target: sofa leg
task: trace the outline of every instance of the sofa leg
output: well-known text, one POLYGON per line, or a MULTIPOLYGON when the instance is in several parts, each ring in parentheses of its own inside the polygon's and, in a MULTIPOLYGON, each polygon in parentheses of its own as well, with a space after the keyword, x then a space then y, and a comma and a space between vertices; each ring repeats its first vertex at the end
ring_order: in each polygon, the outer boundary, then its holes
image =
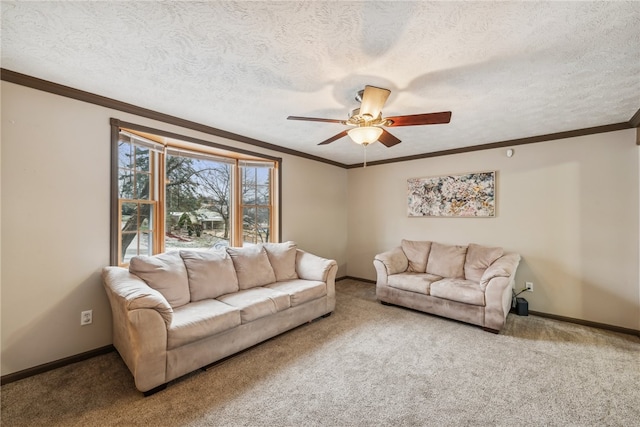
POLYGON ((483 327, 483 330, 487 332, 489 332, 495 334, 499 334, 499 330, 494 329, 486 327, 483 327))
POLYGON ((165 389, 166 389, 167 385, 166 383, 144 392, 143 393, 144 397, 148 397, 156 393, 165 389))

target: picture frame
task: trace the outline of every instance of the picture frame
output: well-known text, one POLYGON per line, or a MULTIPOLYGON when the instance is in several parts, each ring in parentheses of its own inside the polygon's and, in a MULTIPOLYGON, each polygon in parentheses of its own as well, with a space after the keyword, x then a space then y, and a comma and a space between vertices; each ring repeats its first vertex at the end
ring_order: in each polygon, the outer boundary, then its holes
POLYGON ((485 171, 464 174, 414 178, 407 179, 408 194, 407 199, 408 217, 496 217, 496 171, 485 171))

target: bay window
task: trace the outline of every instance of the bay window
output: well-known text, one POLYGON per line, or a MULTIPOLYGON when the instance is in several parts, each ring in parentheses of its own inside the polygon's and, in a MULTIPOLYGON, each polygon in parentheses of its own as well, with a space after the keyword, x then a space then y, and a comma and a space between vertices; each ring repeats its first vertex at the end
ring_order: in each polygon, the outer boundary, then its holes
POLYGON ((112 124, 112 186, 112 232, 111 264, 125 266, 134 255, 150 255, 183 248, 204 250, 279 241, 279 210, 274 202, 279 200, 276 184, 279 178, 281 160, 194 139, 156 131, 152 133, 146 128, 141 132, 134 126, 113 119, 112 124))

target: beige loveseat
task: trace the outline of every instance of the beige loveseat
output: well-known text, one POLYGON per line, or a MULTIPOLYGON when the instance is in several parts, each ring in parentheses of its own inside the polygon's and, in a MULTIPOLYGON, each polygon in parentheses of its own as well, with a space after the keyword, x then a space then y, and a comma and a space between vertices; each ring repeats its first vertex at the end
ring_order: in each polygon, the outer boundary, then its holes
POLYGON ((377 275, 376 295, 382 303, 402 306, 481 326, 486 330, 498 333, 503 326, 511 306, 515 273, 521 257, 515 253, 504 253, 502 248, 481 246, 476 244, 465 246, 448 245, 435 242, 402 240, 401 245, 391 250, 375 256, 374 263, 377 275))
POLYGON ((133 257, 128 269, 120 267, 105 267, 103 271, 104 284, 111 306, 113 317, 113 343, 134 377, 136 388, 148 395, 165 387, 168 382, 192 371, 206 366, 290 329, 332 312, 335 306, 335 278, 337 270, 336 262, 299 250, 293 242, 288 242, 206 252, 183 250, 152 256, 133 257))

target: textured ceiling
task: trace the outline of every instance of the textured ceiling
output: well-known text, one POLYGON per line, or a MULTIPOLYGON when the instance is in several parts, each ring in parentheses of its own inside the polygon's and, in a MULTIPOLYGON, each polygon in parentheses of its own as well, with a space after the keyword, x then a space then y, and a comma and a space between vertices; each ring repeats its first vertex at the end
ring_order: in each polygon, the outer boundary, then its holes
POLYGON ((392 91, 383 111, 384 116, 453 111, 450 124, 387 129, 404 142, 389 149, 376 142, 367 149, 368 160, 380 160, 629 121, 640 107, 640 2, 140 2, 2 2, 2 67, 11 70, 345 164, 362 163, 363 149, 345 137, 325 147, 316 144, 347 128, 339 124, 289 121, 285 117, 292 115, 347 119, 348 111, 358 105, 353 96, 367 84, 387 88, 392 91))

